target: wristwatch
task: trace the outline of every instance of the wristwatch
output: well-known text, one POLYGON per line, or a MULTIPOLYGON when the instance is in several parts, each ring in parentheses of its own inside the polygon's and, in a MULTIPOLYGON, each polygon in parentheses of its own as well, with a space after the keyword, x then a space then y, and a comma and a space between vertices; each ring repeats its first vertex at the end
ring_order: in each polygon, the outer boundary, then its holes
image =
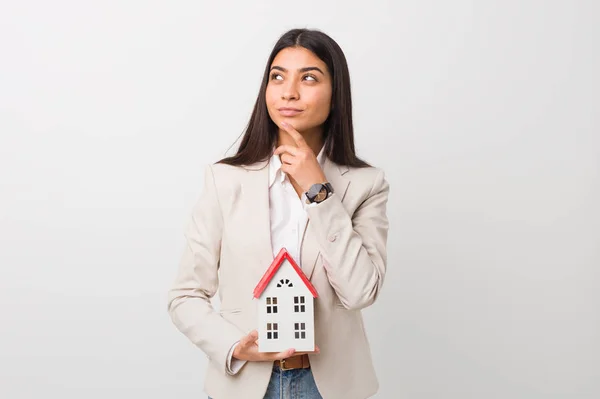
POLYGON ((333 188, 330 183, 326 182, 322 183, 313 184, 310 188, 306 194, 307 199, 306 200, 306 204, 315 203, 319 203, 323 201, 329 197, 333 192, 333 188))

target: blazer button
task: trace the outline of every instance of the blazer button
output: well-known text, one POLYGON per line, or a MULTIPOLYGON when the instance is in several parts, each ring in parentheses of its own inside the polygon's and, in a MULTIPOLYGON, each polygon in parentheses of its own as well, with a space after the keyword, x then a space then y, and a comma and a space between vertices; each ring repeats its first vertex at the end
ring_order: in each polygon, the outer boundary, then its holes
POLYGON ((336 240, 337 236, 338 235, 333 234, 335 235, 328 236, 330 237, 328 238, 330 242, 334 242, 336 240))

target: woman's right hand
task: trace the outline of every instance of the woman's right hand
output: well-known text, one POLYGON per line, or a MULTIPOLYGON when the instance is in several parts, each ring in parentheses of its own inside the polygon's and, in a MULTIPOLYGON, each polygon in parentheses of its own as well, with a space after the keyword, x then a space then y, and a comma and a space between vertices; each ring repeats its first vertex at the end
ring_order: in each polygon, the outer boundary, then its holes
POLYGON ((314 352, 296 352, 294 348, 279 352, 258 352, 258 334, 257 330, 253 330, 247 335, 243 337, 235 348, 233 353, 233 357, 240 360, 253 361, 272 361, 285 359, 295 355, 310 354, 318 354, 320 351, 316 345, 314 352))

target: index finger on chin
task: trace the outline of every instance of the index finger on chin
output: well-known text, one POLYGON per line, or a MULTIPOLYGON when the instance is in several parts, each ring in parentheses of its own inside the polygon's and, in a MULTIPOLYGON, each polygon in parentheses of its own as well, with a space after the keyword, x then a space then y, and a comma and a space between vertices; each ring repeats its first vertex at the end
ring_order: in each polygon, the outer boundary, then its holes
POLYGON ((282 126, 284 126, 285 130, 290 134, 298 146, 299 147, 304 147, 308 146, 308 145, 301 134, 291 125, 290 124, 286 122, 282 122, 282 126))

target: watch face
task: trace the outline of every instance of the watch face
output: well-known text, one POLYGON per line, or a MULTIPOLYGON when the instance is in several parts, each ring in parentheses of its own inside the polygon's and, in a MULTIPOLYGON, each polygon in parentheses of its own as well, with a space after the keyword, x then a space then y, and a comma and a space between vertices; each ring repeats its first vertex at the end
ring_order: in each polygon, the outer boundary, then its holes
POLYGON ((312 202, 320 202, 324 200, 328 197, 328 194, 331 190, 331 186, 326 184, 314 184, 307 193, 307 200, 310 200, 312 202))
POLYGON ((308 192, 308 196, 312 198, 318 195, 322 188, 320 185, 316 184, 312 186, 311 187, 308 192))
POLYGON ((320 202, 327 198, 327 191, 325 187, 323 187, 319 192, 316 197, 315 200, 316 202, 320 202))

